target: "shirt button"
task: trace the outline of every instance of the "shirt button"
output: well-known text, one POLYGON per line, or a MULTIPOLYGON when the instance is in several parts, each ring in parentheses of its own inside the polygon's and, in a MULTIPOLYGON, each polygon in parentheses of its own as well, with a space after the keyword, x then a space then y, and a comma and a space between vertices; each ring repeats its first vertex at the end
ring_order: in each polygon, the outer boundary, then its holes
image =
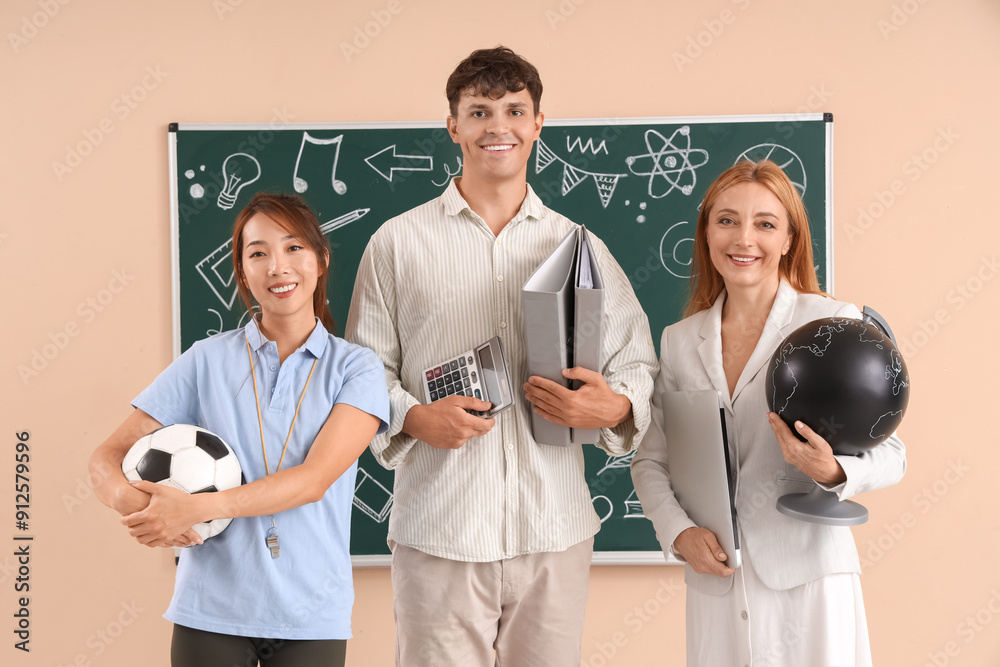
POLYGON ((275 371, 277 370, 277 366, 276 365, 272 365, 269 367, 271 371, 275 371))
POLYGON ((746 611, 741 611, 741 616, 742 620, 747 620, 748 616, 746 611))
POLYGON ((512 451, 514 447, 513 443, 508 443, 507 442, 506 447, 509 451, 512 451))
POLYGON ((503 280, 503 276, 502 275, 498 275, 497 277, 497 281, 500 282, 504 281, 503 280))
POLYGON ((506 323, 502 321, 498 324, 501 329, 505 329, 507 325, 506 324, 506 323))

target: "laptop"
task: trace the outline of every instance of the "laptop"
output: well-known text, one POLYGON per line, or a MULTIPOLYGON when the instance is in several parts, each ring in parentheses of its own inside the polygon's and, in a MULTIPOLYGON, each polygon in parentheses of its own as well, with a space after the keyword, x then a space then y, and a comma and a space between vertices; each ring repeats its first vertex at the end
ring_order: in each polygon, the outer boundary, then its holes
POLYGON ((720 393, 715 390, 667 391, 662 395, 663 424, 671 486, 679 503, 694 523, 712 531, 728 557, 725 565, 735 569, 741 565, 740 550, 724 410, 720 393))

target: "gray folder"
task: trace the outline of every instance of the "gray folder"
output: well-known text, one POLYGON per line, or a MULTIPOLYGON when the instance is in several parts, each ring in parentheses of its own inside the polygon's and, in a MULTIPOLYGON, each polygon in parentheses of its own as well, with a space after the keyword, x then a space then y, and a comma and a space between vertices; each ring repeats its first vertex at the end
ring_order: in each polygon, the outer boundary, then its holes
POLYGON ((728 557, 726 564, 733 569, 741 566, 740 545, 732 482, 733 478, 724 413, 721 396, 717 390, 699 390, 695 391, 665 391, 662 395, 663 425, 671 487, 678 502, 694 523, 712 531, 728 557))
MULTIPOLYGON (((572 365, 600 372, 603 368, 601 356, 603 321, 603 282, 598 268, 597 261, 588 237, 585 227, 581 226, 576 273, 573 336, 573 350, 572 365)), ((599 429, 585 430, 571 428, 571 442, 575 444, 592 444, 598 442, 600 435, 599 429)), ((584 384, 579 381, 573 381, 573 390, 584 384)))
MULTIPOLYGON (((526 282, 522 291, 528 376, 537 375, 566 386, 571 385, 562 375, 562 369, 579 366, 598 372, 602 371, 601 357, 603 285, 596 258, 584 227, 580 226, 570 231, 551 254, 540 264, 526 282)), ((597 442, 600 430, 579 430, 555 424, 531 411, 532 434, 537 443, 562 446, 597 442)))

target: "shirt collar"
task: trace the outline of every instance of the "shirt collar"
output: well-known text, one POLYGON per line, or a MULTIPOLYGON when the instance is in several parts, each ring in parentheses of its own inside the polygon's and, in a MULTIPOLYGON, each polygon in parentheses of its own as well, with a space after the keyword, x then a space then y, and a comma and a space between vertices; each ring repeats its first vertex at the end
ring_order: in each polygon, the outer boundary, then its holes
MULTIPOLYGON (((329 338, 328 333, 317 316, 315 327, 305 342, 302 346, 316 358, 322 357, 327 347, 329 338)), ((244 328, 245 336, 251 347, 255 352, 270 341, 264 336, 257 325, 256 317, 253 317, 244 328)))
MULTIPOLYGON (((454 177, 440 197, 446 215, 452 216, 458 215, 467 210, 471 213, 474 213, 469 205, 462 196, 457 186, 457 182, 460 177, 454 177)), ((511 220, 509 224, 528 218, 541 219, 545 209, 544 205, 528 183, 526 189, 526 195, 518 212, 511 220)))

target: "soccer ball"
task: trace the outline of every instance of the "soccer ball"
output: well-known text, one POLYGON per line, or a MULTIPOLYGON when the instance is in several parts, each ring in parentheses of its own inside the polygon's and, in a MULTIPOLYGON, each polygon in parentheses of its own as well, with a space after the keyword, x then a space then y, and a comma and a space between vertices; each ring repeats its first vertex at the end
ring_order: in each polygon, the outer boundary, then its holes
MULTIPOLYGON (((242 470, 234 452, 220 437, 200 427, 184 424, 175 424, 163 427, 139 439, 131 448, 123 460, 122 469, 128 481, 145 480, 179 489, 189 494, 220 491, 233 488, 243 483, 242 470)), ((204 540, 217 535, 228 526, 232 519, 216 519, 198 524, 192 527, 204 540)))

